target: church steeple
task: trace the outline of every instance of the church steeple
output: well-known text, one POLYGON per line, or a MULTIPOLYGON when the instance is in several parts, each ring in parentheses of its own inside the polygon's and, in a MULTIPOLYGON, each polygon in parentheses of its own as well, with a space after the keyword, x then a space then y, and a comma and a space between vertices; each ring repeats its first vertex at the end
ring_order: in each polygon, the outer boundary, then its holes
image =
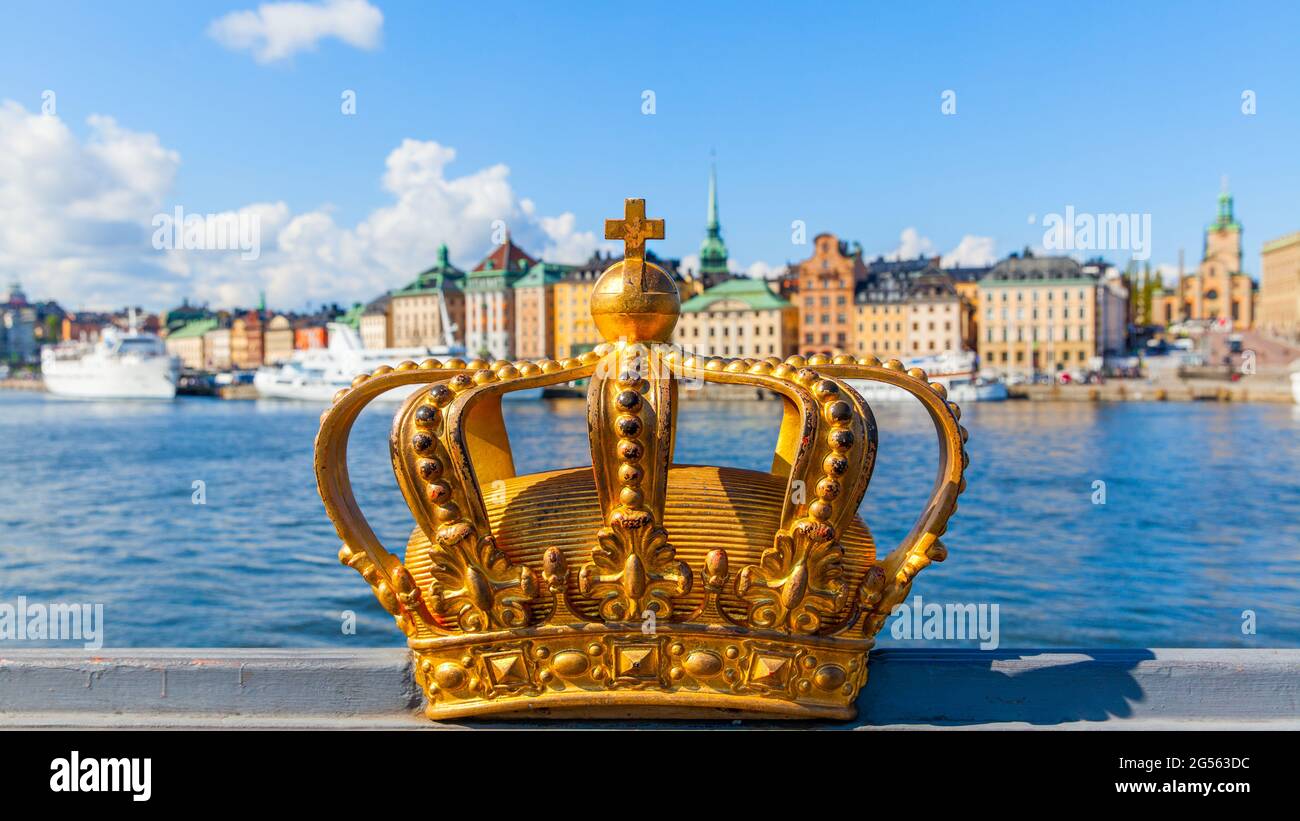
POLYGON ((728 263, 728 251, 722 238, 718 210, 716 167, 715 163, 711 162, 709 181, 708 210, 706 229, 706 237, 700 248, 700 276, 707 279, 713 277, 725 278, 729 274, 728 263))
POLYGON ((718 215, 718 211, 716 177, 716 164, 711 161, 709 184, 709 192, 707 226, 709 236, 718 236, 720 232, 720 227, 718 215))
POLYGON ((1234 211, 1234 200, 1228 189, 1228 181, 1226 175, 1222 179, 1221 193, 1218 198, 1218 210, 1215 222, 1210 226, 1210 230, 1233 230, 1240 231, 1241 225, 1235 220, 1234 211))

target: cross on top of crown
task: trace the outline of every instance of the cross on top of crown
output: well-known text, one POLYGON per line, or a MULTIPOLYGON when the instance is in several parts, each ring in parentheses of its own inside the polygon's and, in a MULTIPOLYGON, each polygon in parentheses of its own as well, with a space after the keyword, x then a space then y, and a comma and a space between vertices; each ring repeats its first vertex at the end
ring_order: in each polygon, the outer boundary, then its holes
POLYGON ((623 270, 625 287, 645 288, 644 278, 645 264, 645 244, 648 239, 663 239, 665 235, 665 225, 663 219, 646 219, 645 214, 645 200, 640 198, 627 198, 625 202, 625 214, 623 219, 607 219, 605 223, 605 238, 613 240, 622 239, 625 243, 623 270))

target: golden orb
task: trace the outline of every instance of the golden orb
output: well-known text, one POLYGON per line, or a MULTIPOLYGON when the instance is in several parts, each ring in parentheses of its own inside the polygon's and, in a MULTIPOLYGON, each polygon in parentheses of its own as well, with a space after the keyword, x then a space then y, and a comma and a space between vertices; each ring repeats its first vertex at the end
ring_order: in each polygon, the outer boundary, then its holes
POLYGON ((624 261, 619 261, 609 267, 595 284, 590 303, 592 316, 604 339, 611 342, 619 341, 668 342, 680 315, 680 298, 675 283, 661 267, 648 261, 644 262, 644 271, 638 283, 634 275, 630 286, 624 274, 624 261))

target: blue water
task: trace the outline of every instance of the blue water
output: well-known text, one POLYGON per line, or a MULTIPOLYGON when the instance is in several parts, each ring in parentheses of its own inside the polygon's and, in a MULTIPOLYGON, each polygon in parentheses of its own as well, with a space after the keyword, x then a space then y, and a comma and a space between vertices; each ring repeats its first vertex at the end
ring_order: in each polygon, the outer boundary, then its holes
MULTIPOLYGON (((946 538, 951 558, 923 573, 913 591, 929 602, 998 604, 1001 647, 1094 646, 1300 647, 1300 408, 1281 405, 1006 402, 968 407, 962 420, 971 429, 969 486, 946 538), (1243 611, 1254 611, 1256 633, 1243 634, 1243 611), (1105 482, 1105 504, 1094 504, 1097 481, 1105 482)), ((403 640, 360 577, 335 561, 338 542, 313 485, 311 449, 320 409, 306 404, 182 399, 172 403, 77 403, 32 394, 0 393, 0 602, 103 602, 106 646, 397 646, 403 640), (341 613, 357 613, 356 635, 343 634, 341 613), (207 503, 194 505, 195 481, 202 481, 207 503)), ((880 460, 862 510, 880 543, 893 545, 907 532, 933 480, 935 434, 918 409, 879 406, 880 460)), ((769 468, 780 409, 774 402, 684 403, 676 460, 769 468)), ((368 409, 356 426, 350 457, 355 492, 381 539, 395 551, 404 545, 411 523, 392 476, 386 444, 391 408, 368 409)), ((511 405, 507 419, 521 472, 589 463, 583 402, 568 400, 511 405)))

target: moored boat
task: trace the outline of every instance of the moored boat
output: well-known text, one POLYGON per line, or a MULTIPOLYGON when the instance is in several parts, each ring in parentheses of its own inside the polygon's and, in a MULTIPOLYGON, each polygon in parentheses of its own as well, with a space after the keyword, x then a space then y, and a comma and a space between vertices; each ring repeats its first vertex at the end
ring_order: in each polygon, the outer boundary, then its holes
MULTIPOLYGON (((963 352, 958 354, 949 353, 936 356, 916 358, 904 361, 904 366, 909 369, 918 367, 926 371, 928 381, 943 384, 950 400, 957 403, 1004 401, 1009 397, 1006 385, 1000 379, 981 377, 976 373, 974 352, 963 352)), ((868 402, 895 402, 914 401, 914 397, 903 389, 886 383, 856 379, 850 379, 845 381, 868 402)))
POLYGON ((109 326, 103 331, 100 339, 93 343, 64 343, 43 348, 41 360, 42 378, 47 391, 54 396, 83 399, 174 399, 180 368, 180 359, 167 353, 163 341, 155 335, 138 331, 133 327, 125 332, 109 326))

